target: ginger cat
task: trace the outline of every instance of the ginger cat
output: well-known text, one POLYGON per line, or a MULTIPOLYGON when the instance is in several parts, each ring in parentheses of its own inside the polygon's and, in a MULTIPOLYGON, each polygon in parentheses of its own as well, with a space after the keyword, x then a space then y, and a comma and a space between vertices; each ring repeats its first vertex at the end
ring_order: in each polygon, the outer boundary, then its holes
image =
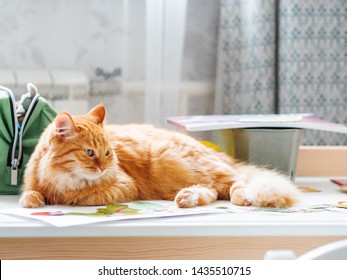
POLYGON ((55 120, 43 133, 26 167, 20 205, 29 208, 39 207, 48 204, 83 205, 101 205, 139 200, 174 200, 179 207, 192 207, 210 204, 218 199, 229 200, 236 205, 268 207, 281 207, 290 206, 296 201, 298 192, 290 180, 276 172, 236 162, 226 154, 210 149, 191 137, 183 134, 156 128, 149 125, 104 125, 105 109, 103 105, 97 105, 86 115, 73 117, 66 113, 59 113, 55 120))

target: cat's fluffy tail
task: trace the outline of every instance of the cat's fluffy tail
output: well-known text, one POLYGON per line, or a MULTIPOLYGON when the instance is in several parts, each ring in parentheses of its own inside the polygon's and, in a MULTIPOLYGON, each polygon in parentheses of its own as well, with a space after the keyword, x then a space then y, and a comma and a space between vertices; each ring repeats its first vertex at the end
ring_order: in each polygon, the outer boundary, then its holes
POLYGON ((286 207, 291 206, 298 200, 299 192, 293 183, 285 176, 274 171, 251 166, 241 166, 237 170, 238 175, 230 191, 231 200, 234 204, 241 205, 251 205, 261 207, 286 207))

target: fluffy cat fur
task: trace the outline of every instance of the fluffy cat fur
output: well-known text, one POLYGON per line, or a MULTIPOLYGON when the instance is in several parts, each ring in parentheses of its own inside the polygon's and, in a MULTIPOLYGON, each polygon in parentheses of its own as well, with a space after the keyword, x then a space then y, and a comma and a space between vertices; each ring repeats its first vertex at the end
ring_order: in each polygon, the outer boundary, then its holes
POLYGON ((297 190, 290 180, 276 172, 236 162, 226 154, 210 149, 191 137, 180 133, 155 128, 149 125, 104 125, 105 109, 103 105, 98 105, 86 115, 73 117, 66 113, 59 113, 55 120, 43 133, 26 167, 20 205, 29 208, 39 207, 48 204, 81 205, 101 205, 138 200, 174 200, 179 207, 192 207, 209 204, 219 199, 228 200, 237 205, 251 205, 263 207, 279 207, 290 206, 297 200, 297 190))

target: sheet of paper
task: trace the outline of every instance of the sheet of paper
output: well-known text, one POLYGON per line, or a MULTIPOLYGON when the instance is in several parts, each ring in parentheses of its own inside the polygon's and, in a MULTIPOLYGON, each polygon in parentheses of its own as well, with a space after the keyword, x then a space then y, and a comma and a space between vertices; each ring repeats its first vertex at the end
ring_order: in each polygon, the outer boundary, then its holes
POLYGON ((189 215, 204 214, 214 212, 219 212, 215 209, 211 209, 200 207, 186 209, 178 208, 173 201, 136 201, 129 203, 113 204, 104 206, 92 207, 70 206, 47 206, 39 208, 20 208, 2 209, 0 213, 7 214, 39 220, 50 224, 59 227, 80 225, 111 221, 116 221, 133 219, 156 218, 189 215))
POLYGON ((173 201, 137 201, 129 203, 114 204, 106 206, 91 207, 53 206, 46 206, 41 208, 27 209, 18 207, 3 209, 0 210, 0 214, 4 214, 23 219, 38 220, 59 227, 74 226, 113 221, 131 220, 151 218, 158 218, 186 216, 191 216, 192 221, 196 221, 195 216, 202 215, 199 221, 210 220, 210 215, 203 217, 206 214, 214 213, 213 220, 216 221, 219 219, 232 223, 237 222, 254 222, 258 223, 263 222, 294 221, 299 222, 330 221, 346 221, 347 215, 347 198, 346 193, 340 191, 339 187, 330 182, 322 184, 316 183, 299 183, 298 188, 301 192, 298 202, 293 207, 285 208, 269 208, 247 207, 235 206, 229 201, 219 201, 207 206, 184 209, 177 208, 173 201))

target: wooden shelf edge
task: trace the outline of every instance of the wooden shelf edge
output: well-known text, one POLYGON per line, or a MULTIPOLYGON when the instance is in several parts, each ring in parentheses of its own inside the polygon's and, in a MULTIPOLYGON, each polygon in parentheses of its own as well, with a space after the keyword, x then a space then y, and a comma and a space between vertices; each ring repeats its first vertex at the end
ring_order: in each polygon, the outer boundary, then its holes
POLYGON ((299 149, 297 164, 297 176, 300 177, 312 177, 310 176, 319 177, 331 176, 342 177, 347 176, 347 146, 301 146, 299 149))

